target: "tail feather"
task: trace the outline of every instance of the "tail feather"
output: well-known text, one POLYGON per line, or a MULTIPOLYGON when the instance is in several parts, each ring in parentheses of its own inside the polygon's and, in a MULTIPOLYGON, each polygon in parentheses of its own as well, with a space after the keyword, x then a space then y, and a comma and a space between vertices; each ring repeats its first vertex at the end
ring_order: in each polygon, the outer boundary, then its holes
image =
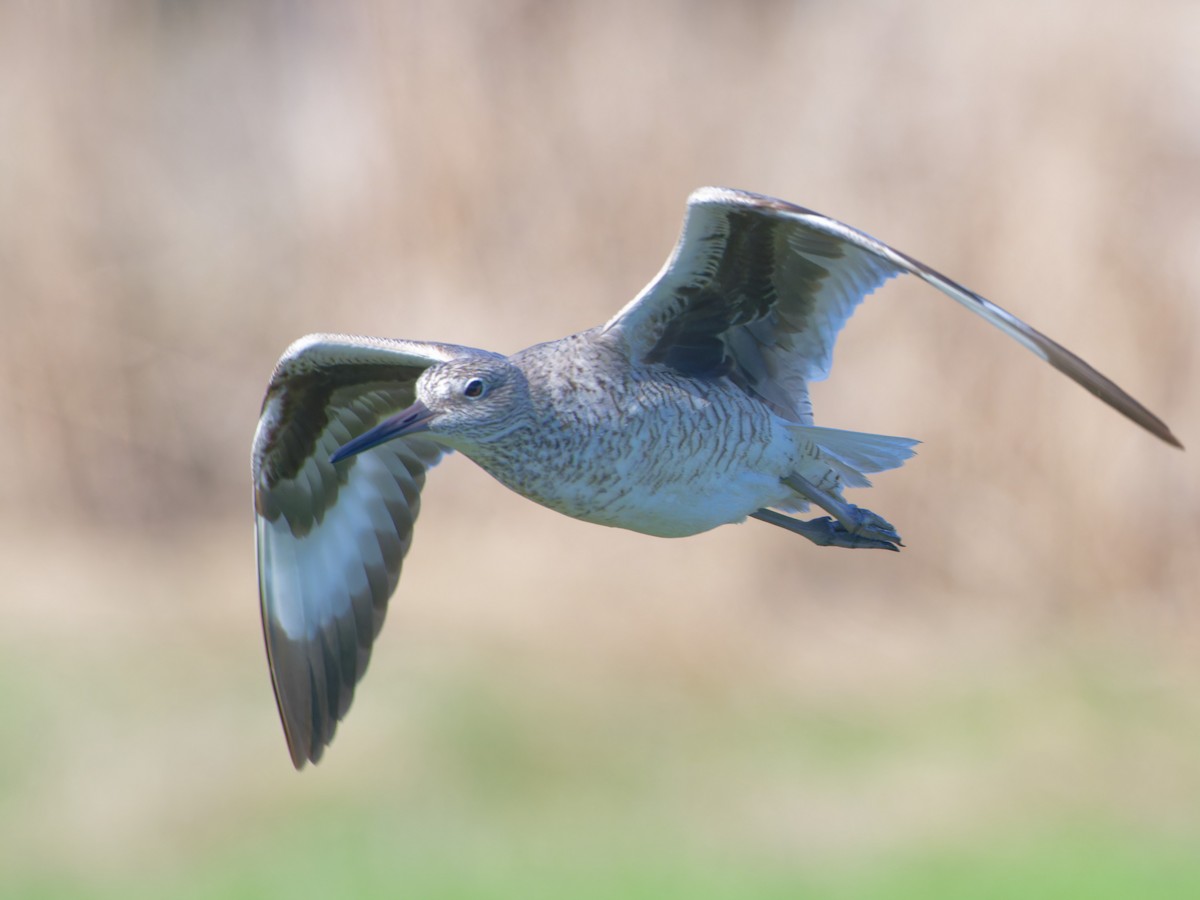
POLYGON ((900 466, 916 452, 912 448, 921 442, 916 439, 811 426, 803 426, 800 430, 823 450, 864 473, 885 471, 900 466))
POLYGON ((900 466, 916 452, 912 449, 920 441, 908 438, 811 426, 797 426, 796 431, 803 437, 809 440, 821 450, 821 461, 836 473, 845 487, 866 487, 871 484, 864 474, 889 470, 900 466))

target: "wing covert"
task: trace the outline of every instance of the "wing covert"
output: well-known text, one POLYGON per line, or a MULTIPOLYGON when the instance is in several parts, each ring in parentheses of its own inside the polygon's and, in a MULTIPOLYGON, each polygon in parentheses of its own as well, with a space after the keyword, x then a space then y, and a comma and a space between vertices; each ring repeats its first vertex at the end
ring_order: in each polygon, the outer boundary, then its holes
POLYGON ((834 236, 811 229, 799 215, 809 211, 767 197, 719 188, 702 188, 691 195, 681 237, 660 274, 605 327, 622 333, 633 357, 649 363, 660 362, 694 377, 728 377, 765 400, 782 415, 811 423, 806 383, 827 377, 838 332, 865 296, 904 270, 888 260, 834 236))

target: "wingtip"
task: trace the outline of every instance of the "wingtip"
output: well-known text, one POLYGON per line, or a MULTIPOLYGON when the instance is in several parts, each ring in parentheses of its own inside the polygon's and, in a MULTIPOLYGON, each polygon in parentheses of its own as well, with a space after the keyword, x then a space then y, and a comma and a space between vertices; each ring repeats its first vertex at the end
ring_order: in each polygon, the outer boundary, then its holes
POLYGON ((315 764, 320 755, 319 748, 316 753, 311 753, 309 748, 305 747, 298 741, 294 739, 293 735, 289 732, 285 720, 284 725, 284 734, 292 764, 296 771, 302 771, 310 761, 315 764))
MULTIPOLYGON (((312 747, 311 741, 307 743, 298 739, 289 726, 288 716, 276 686, 276 699, 280 722, 292 764, 296 771, 302 771, 311 760, 315 765, 321 754, 321 747, 312 747)), ((274 671, 272 666, 272 674, 274 677, 274 671)))
POLYGON ((1134 401, 1136 408, 1131 412, 1121 409, 1128 417, 1165 443, 1181 450, 1186 449, 1182 443, 1173 433, 1163 420, 1154 415, 1134 401))
POLYGON ((1173 433, 1166 423, 1128 395, 1124 395, 1129 403, 1118 405, 1104 395, 1093 391, 1098 396, 1111 404, 1121 413, 1155 437, 1167 444, 1182 450, 1186 449, 1182 443, 1173 433))

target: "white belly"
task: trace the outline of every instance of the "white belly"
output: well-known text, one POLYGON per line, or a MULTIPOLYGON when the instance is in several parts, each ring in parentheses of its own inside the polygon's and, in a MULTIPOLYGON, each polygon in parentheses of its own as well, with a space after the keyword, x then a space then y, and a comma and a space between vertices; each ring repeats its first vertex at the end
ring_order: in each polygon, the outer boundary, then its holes
POLYGON ((796 468, 797 453, 794 439, 785 427, 772 434, 740 443, 735 451, 701 442, 687 446, 640 445, 635 441, 627 442, 620 452, 581 455, 581 464, 569 467, 545 465, 524 468, 524 478, 511 478, 511 471, 491 471, 499 480, 530 499, 577 519, 663 537, 687 536, 739 521, 758 509, 782 504, 792 493, 781 480, 796 468))
POLYGON ((744 472, 736 477, 728 476, 703 482, 682 482, 666 484, 652 490, 635 487, 605 503, 560 510, 583 520, 661 537, 683 537, 706 531, 722 525, 739 522, 756 509, 780 504, 790 493, 777 476, 753 472, 744 472))

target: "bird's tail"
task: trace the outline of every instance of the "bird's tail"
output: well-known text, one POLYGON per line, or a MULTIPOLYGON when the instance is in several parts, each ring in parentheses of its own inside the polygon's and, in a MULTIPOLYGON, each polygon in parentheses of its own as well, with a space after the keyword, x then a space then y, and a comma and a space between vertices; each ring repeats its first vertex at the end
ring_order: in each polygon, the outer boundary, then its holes
POLYGON ((815 452, 808 454, 798 473, 813 482, 836 490, 841 487, 867 487, 871 484, 866 474, 892 469, 900 466, 916 452, 912 449, 920 441, 908 438, 811 426, 795 426, 794 431, 798 438, 812 446, 815 452), (830 485, 831 476, 835 483, 830 485))

